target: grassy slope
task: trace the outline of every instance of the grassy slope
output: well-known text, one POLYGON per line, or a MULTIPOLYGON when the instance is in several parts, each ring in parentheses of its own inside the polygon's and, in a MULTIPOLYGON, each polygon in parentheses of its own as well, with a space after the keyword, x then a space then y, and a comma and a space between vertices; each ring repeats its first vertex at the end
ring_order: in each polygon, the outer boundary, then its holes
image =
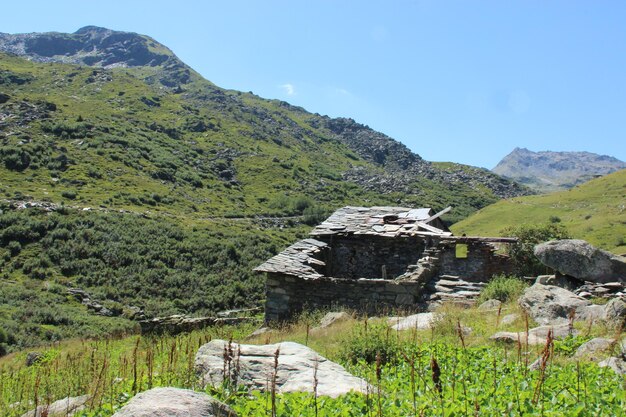
POLYGON ((569 190, 550 194, 515 198, 501 201, 480 210, 468 218, 452 226, 454 234, 465 233, 469 235, 498 235, 505 227, 525 224, 548 223, 551 217, 556 216, 575 238, 584 239, 601 248, 618 253, 626 253, 626 169, 591 181, 569 190))
POLYGON ((498 199, 491 190, 458 182, 450 190, 448 184, 417 176, 408 193, 391 192, 384 194, 366 190, 360 185, 342 180, 342 173, 361 166, 370 172, 383 172, 383 168, 360 157, 325 128, 321 117, 276 100, 266 100, 252 94, 224 90, 197 76, 178 94, 144 82, 152 73, 143 68, 104 70, 60 64, 39 64, 0 54, 0 72, 30 79, 24 84, 0 83, 0 91, 10 96, 8 102, 1 105, 16 117, 5 119, 0 156, 0 193, 9 198, 32 197, 84 207, 95 206, 200 218, 211 216, 249 216, 259 214, 287 214, 283 197, 310 198, 327 211, 346 204, 428 206, 440 209, 451 203, 457 212, 449 220, 456 220, 498 199), (19 123, 27 114, 16 107, 40 106, 51 102, 57 109, 28 123, 19 123), (7 166, 8 159, 25 153, 31 158, 28 167, 17 169, 7 166))

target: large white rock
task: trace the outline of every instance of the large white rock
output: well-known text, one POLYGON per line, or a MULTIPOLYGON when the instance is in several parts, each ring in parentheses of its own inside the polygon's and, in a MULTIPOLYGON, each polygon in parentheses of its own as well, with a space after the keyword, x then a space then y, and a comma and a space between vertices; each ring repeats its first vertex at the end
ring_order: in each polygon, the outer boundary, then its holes
POLYGON ((76 413, 83 410, 87 402, 91 397, 87 395, 76 397, 68 397, 54 402, 48 405, 44 405, 38 406, 36 410, 32 410, 22 415, 22 417, 67 417, 72 416, 76 413))
POLYGON ((420 313, 402 318, 397 318, 397 321, 391 326, 393 330, 408 330, 412 329, 421 330, 431 329, 433 325, 437 319, 437 314, 430 312, 425 313, 420 313))
POLYGON ((626 258, 621 257, 594 247, 584 240, 567 239, 546 242, 535 246, 534 253, 542 263, 562 273, 582 280, 603 283, 614 281, 626 282, 626 258))
POLYGON ((319 328, 326 328, 338 323, 344 322, 351 319, 351 317, 348 313, 344 312, 329 312, 321 319, 319 328))
POLYGON ((112 416, 114 417, 238 417, 229 407, 206 394, 189 390, 169 387, 167 388, 155 388, 138 394, 134 397, 123 407, 112 416))
POLYGON ((195 367, 203 386, 211 385, 220 386, 224 379, 224 370, 227 369, 227 378, 253 390, 268 391, 274 375, 275 352, 279 349, 276 383, 277 393, 294 392, 313 392, 315 367, 317 367, 317 395, 336 397, 352 391, 366 393, 368 389, 367 382, 350 374, 340 365, 328 360, 313 350, 301 344, 289 342, 267 345, 248 345, 232 343, 222 340, 214 340, 200 347, 195 358, 195 367), (226 352, 231 352, 232 358, 229 365, 224 359, 226 352))

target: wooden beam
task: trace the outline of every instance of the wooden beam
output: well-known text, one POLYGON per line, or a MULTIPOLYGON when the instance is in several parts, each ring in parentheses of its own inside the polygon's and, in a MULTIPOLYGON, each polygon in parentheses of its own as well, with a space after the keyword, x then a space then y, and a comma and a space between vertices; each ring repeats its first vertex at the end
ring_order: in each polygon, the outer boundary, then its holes
POLYGON ((422 228, 431 232, 439 234, 442 234, 446 233, 442 230, 433 226, 429 225, 424 222, 418 222, 416 223, 419 228, 422 228))
POLYGON ((448 207, 435 214, 428 218, 422 221, 424 223, 429 223, 435 219, 449 212, 452 208, 453 207, 449 206, 448 207))

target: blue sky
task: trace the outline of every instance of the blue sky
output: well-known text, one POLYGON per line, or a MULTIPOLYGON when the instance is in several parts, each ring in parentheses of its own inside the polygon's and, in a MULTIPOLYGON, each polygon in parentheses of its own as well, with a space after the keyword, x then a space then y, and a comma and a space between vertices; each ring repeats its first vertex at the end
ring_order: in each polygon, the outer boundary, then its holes
POLYGON ((3 3, 0 18, 0 32, 15 33, 50 31, 73 32, 86 24, 147 34, 170 48, 184 61, 220 87, 253 92, 263 97, 282 99, 316 113, 353 118, 400 141, 427 160, 459 162, 491 168, 515 147, 525 147, 535 151, 590 151, 626 159, 626 1, 388 1, 261 1, 142 1, 26 1, 3 3))

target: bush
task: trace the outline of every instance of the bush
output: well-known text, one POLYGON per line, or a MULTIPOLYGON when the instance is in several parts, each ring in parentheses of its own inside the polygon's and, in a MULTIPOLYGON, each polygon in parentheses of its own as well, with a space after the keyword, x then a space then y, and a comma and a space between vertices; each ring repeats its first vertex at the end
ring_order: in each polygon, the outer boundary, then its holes
POLYGON ((73 200, 77 197, 77 193, 75 191, 69 190, 67 191, 63 191, 61 194, 61 196, 67 199, 73 200))
POLYGON ((9 251, 11 256, 15 256, 19 254, 21 252, 22 248, 21 244, 17 241, 10 241, 7 246, 7 248, 9 251))
POLYGON ((361 360, 371 364, 376 362, 376 358, 379 353, 382 364, 390 363, 394 363, 399 359, 400 345, 397 335, 391 328, 383 324, 368 325, 366 321, 363 325, 356 326, 352 333, 342 346, 340 353, 340 357, 346 361, 355 364, 361 360))
POLYGON ((478 304, 491 299, 496 299, 502 302, 507 302, 515 300, 520 297, 523 292, 529 285, 521 279, 513 276, 500 275, 495 277, 484 287, 479 296, 478 304))

